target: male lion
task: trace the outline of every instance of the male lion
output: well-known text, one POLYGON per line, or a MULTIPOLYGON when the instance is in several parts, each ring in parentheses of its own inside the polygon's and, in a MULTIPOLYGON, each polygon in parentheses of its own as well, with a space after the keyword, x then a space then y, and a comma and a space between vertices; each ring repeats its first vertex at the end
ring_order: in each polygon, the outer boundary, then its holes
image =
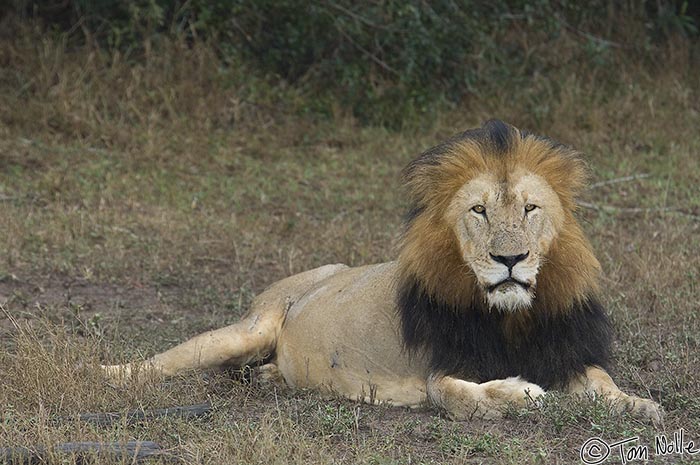
POLYGON ((469 130, 423 153, 405 169, 404 176, 412 205, 405 224, 398 261, 353 268, 341 264, 325 266, 278 281, 256 298, 246 316, 237 324, 203 334, 141 363, 103 367, 110 377, 121 378, 152 372, 168 376, 187 369, 265 363, 261 370, 295 387, 311 387, 369 402, 382 402, 399 406, 418 406, 428 401, 456 419, 500 416, 506 404, 524 405, 553 388, 580 394, 605 396, 617 408, 658 422, 661 410, 654 401, 628 395, 620 391, 607 372, 611 331, 606 314, 596 297, 600 266, 575 218, 575 197, 585 184, 585 165, 575 150, 493 119, 480 128, 469 130))

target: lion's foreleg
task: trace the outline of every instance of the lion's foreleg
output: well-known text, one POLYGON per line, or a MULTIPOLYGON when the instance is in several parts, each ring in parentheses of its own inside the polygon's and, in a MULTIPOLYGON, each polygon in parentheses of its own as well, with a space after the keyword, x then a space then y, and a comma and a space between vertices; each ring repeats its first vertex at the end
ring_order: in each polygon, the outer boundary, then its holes
POLYGON ((274 351, 277 337, 282 323, 282 316, 278 313, 269 312, 254 314, 233 325, 201 334, 173 348, 152 357, 144 362, 121 365, 103 366, 103 370, 111 379, 122 380, 131 378, 135 375, 142 376, 150 376, 154 375, 171 376, 179 372, 199 368, 203 369, 229 365, 240 366, 265 358, 274 351))
POLYGON ((619 411, 628 411, 639 417, 649 419, 656 423, 660 421, 662 411, 660 406, 652 400, 629 395, 621 391, 606 371, 596 366, 592 366, 587 368, 584 374, 579 376, 570 382, 568 388, 570 393, 588 395, 601 396, 610 401, 613 406, 619 411))
POLYGON ((428 380, 427 385, 428 397, 433 404, 445 410, 450 417, 457 420, 470 419, 474 417, 481 418, 497 418, 502 416, 504 408, 510 403, 520 406, 524 406, 533 401, 545 393, 543 389, 535 384, 529 383, 517 377, 489 381, 482 383, 471 382, 448 376, 431 375, 428 380))

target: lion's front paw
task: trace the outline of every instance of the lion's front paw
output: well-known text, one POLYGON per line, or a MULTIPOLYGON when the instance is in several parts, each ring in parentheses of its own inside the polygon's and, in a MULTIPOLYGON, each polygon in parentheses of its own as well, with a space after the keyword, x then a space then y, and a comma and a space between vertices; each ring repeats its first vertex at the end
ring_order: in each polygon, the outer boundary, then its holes
POLYGON ((513 404, 517 407, 525 407, 537 402, 546 393, 540 386, 526 381, 519 377, 513 377, 480 383, 471 382, 451 377, 447 376, 444 377, 432 377, 428 379, 427 392, 429 399, 438 406, 445 410, 452 419, 459 420, 468 420, 473 418, 496 419, 502 417, 508 406, 513 404))
POLYGON ((651 420, 654 424, 658 424, 661 420, 663 416, 663 408, 653 400, 627 395, 618 401, 619 410, 630 412, 636 417, 646 420, 651 420))
POLYGON ((505 410, 508 405, 514 405, 518 408, 522 408, 534 405, 538 405, 546 392, 539 385, 528 382, 519 377, 511 377, 506 379, 489 381, 479 385, 479 394, 476 398, 476 407, 470 416, 481 417, 487 419, 494 419, 502 417, 505 410))
POLYGON ((523 389, 524 393, 525 393, 524 398, 526 405, 533 405, 538 407, 542 405, 543 401, 546 391, 538 385, 532 383, 528 383, 528 386, 523 389))
POLYGON ((523 407, 534 404, 538 404, 546 392, 539 385, 528 382, 519 377, 512 377, 501 380, 494 380, 481 384, 486 397, 493 400, 500 400, 503 404, 512 403, 519 407, 523 407))

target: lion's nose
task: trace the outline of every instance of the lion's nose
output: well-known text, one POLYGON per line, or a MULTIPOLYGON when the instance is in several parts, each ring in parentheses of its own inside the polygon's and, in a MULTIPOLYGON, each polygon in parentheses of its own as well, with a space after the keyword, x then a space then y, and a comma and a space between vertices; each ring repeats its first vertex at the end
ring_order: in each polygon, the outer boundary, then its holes
POLYGON ((519 262, 525 259, 529 256, 529 251, 525 253, 517 255, 494 255, 490 253, 491 258, 497 262, 501 263, 507 266, 510 271, 518 262, 519 262))

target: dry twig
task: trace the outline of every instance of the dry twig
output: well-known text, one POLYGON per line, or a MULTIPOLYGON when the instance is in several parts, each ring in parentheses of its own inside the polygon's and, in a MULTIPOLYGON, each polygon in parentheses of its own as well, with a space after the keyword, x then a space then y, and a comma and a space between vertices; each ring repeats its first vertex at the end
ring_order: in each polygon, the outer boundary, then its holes
POLYGON ((4 305, 0 304, 0 310, 11 323, 16 330, 21 331, 21 327, 17 321, 9 312, 5 307, 4 305))
POLYGON ((678 208, 664 207, 642 208, 644 207, 620 207, 608 205, 600 205, 588 202, 580 201, 579 200, 578 205, 585 208, 598 211, 604 211, 614 213, 654 213, 675 214, 687 217, 694 220, 700 220, 700 216, 685 212, 678 208))
MULTIPOLYGON (((84 413, 77 416, 78 420, 102 426, 106 426, 126 418, 126 423, 131 423, 165 417, 173 417, 185 419, 194 418, 208 414, 211 410, 211 404, 207 402, 206 403, 184 406, 178 406, 159 409, 143 410, 133 410, 123 414, 115 412, 101 413, 84 413)), ((68 419, 64 417, 60 419, 68 419)))
POLYGON ((604 186, 609 185, 641 179, 647 178, 651 175, 643 172, 642 174, 638 174, 607 180, 596 182, 588 186, 589 190, 595 189, 604 186))
POLYGON ((113 460, 129 459, 134 463, 150 457, 169 455, 157 443, 150 441, 130 441, 126 442, 79 442, 59 444, 50 448, 40 447, 32 447, 28 448, 22 447, 0 448, 0 463, 17 464, 33 464, 48 463, 48 454, 72 454, 83 459, 95 455, 113 460))

